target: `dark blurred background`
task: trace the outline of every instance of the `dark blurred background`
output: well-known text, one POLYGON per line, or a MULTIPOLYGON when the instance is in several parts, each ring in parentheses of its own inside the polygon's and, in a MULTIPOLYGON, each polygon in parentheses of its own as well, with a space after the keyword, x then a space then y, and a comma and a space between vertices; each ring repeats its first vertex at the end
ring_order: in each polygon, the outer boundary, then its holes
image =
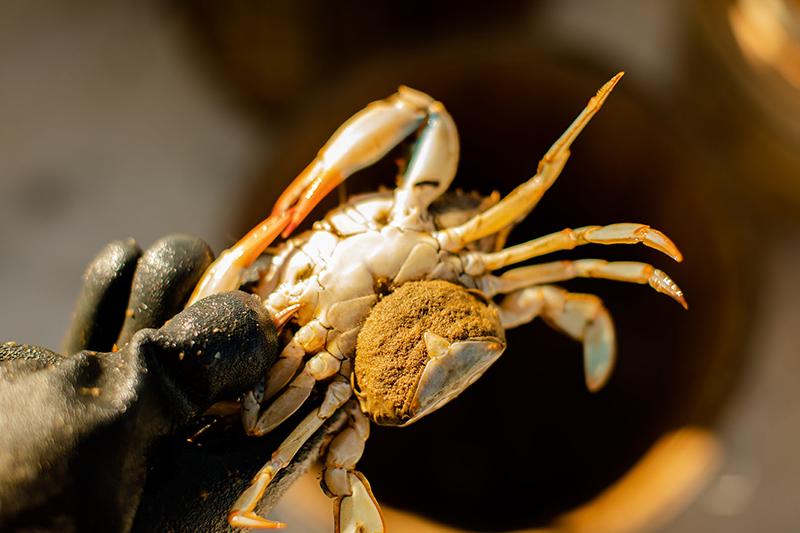
MULTIPOLYGON (((219 252, 266 214, 275 198, 341 122, 370 101, 389 95, 401 82, 430 93, 447 105, 460 129, 463 155, 455 185, 468 189, 509 191, 533 172, 539 158, 605 80, 622 68, 628 73, 603 110, 576 143, 566 171, 531 216, 511 236, 517 242, 566 227, 627 221, 646 222, 668 233, 685 252, 683 265, 638 247, 586 247, 563 256, 650 261, 670 273, 688 295, 689 313, 646 288, 596 281, 570 282, 569 289, 602 295, 615 318, 620 344, 618 369, 605 391, 593 396, 583 388, 579 346, 538 323, 509 332, 509 352, 482 380, 440 413, 404 430, 375 429, 361 465, 384 505, 452 527, 488 531, 553 526, 563 531, 777 532, 798 530, 800 337, 800 52, 800 4, 795 0, 631 0, 402 3, 346 2, 169 1, 121 2, 38 0, 0 3, 0 245, 1 338, 56 347, 65 331, 84 265, 108 240, 132 236, 146 246, 165 233, 184 231, 203 237, 219 252)), ((298 506, 308 493, 299 491, 279 511, 298 531, 329 530, 327 502, 321 527, 314 524, 317 511, 298 506)), ((392 184, 394 165, 387 160, 347 182, 351 192, 392 184)), ((395 531, 422 531, 418 519, 388 511, 395 531)))

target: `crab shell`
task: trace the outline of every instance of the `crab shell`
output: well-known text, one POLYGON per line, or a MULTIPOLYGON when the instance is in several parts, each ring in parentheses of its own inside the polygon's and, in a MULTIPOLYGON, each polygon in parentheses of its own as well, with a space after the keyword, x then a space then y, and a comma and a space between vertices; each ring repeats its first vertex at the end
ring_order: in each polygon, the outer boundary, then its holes
POLYGON ((405 426, 434 411, 452 399, 481 376, 503 352, 506 346, 504 332, 494 307, 478 292, 441 280, 406 282, 374 306, 358 335, 354 371, 354 388, 363 410, 377 423, 384 425, 405 426))

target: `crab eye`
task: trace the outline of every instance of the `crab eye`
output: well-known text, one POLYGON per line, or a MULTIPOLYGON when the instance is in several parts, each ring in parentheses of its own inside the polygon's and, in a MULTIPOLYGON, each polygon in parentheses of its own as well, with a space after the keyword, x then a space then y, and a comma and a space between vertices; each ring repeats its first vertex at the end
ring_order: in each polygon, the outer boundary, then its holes
POLYGON ((375 305, 360 331, 357 342, 355 360, 355 380, 362 409, 376 422, 385 425, 406 425, 444 405, 477 379, 500 355, 505 347, 504 334, 494 309, 480 298, 463 287, 446 281, 432 280, 405 283, 375 305))

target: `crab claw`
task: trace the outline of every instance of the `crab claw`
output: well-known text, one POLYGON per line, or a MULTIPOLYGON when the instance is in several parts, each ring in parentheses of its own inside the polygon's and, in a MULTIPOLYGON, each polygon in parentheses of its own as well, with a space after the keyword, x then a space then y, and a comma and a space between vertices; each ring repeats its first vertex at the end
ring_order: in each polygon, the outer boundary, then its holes
POLYGON ((337 130, 319 152, 315 158, 290 185, 278 199, 273 210, 273 216, 291 209, 293 212, 289 224, 283 231, 284 238, 289 235, 327 194, 355 172, 377 162, 404 139, 416 131, 425 120, 434 101, 430 96, 406 87, 400 87, 397 93, 385 99, 373 103, 354 115, 337 130))
POLYGON ((293 183, 284 192, 276 203, 273 214, 279 213, 285 209, 291 209, 292 213, 289 223, 283 231, 283 238, 287 237, 301 223, 320 201, 345 180, 346 176, 336 168, 327 168, 322 160, 318 159, 308 165, 293 183))
POLYGON ((210 295, 237 289, 241 283, 241 274, 244 269, 251 265, 260 254, 272 243, 289 223, 292 215, 291 211, 271 215, 250 231, 231 248, 222 252, 219 256, 206 271, 196 287, 188 302, 187 307, 197 301, 210 295))
POLYGON ((381 533, 385 531, 384 520, 379 506, 365 477, 360 472, 354 471, 348 473, 351 490, 350 495, 337 498, 334 504, 335 533, 381 533))
POLYGON ((498 337, 488 337, 452 342, 445 338, 431 332, 425 332, 424 339, 429 358, 421 375, 411 403, 412 417, 403 423, 402 427, 408 425, 439 408, 458 395, 481 376, 502 354, 507 346, 504 340, 498 337))

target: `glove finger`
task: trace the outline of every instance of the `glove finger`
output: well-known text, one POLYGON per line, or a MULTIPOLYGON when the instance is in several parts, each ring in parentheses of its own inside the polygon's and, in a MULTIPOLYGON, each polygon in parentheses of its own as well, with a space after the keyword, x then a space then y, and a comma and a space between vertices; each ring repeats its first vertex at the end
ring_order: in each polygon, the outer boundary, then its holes
POLYGON ((141 254, 141 250, 133 240, 114 241, 105 246, 88 265, 83 277, 83 284, 76 303, 70 327, 62 344, 64 353, 70 354, 86 349, 98 351, 110 351, 121 329, 137 262, 141 254))
MULTIPOLYGON (((206 297, 174 317, 157 332, 142 332, 141 337, 147 339, 143 346, 148 358, 148 367, 165 376, 190 402, 200 413, 218 400, 235 397, 256 385, 277 358, 278 346, 277 331, 270 316, 257 296, 237 291, 206 297)), ((136 336, 132 346, 140 337, 136 336)))
MULTIPOLYGON (((148 367, 159 370, 150 373, 166 376, 198 409, 182 419, 187 420, 218 400, 232 397, 254 386, 276 360, 279 347, 277 333, 271 318, 258 297, 238 291, 208 297, 199 301, 176 316, 150 338, 147 344, 148 352, 148 367)), ((247 437, 238 424, 202 438, 203 446, 187 443, 187 434, 178 434, 162 443, 155 453, 159 460, 149 474, 146 488, 132 531, 230 531, 226 517, 231 506, 295 424, 308 415, 308 405, 281 427, 263 438, 247 437)), ((260 510, 270 509, 292 482, 316 459, 327 435, 341 426, 346 417, 338 412, 305 444, 295 459, 269 487, 260 510)), ((176 420, 182 417, 177 413, 169 418, 176 420)), ((138 335, 130 345, 137 344, 138 335)))
POLYGON ((13 342, 7 342, 0 345, 0 383, 13 383, 16 378, 25 376, 29 373, 44 369, 57 364, 63 359, 63 356, 41 347, 25 344, 21 345, 13 342))
POLYGON ((165 237, 155 243, 140 258, 134 276, 124 321, 116 344, 120 347, 127 344, 136 332, 145 328, 158 328, 182 309, 200 278, 213 260, 213 254, 205 242, 195 237, 177 234, 165 237))

